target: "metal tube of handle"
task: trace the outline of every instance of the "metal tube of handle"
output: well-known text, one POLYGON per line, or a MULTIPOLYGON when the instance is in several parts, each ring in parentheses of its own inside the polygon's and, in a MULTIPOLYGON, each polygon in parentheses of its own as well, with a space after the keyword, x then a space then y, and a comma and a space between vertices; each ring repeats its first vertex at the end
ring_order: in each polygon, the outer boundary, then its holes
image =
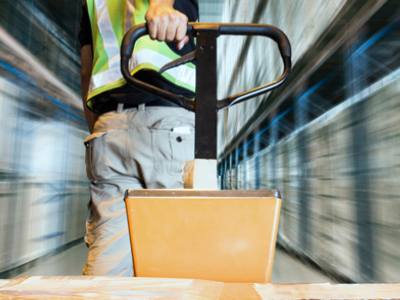
POLYGON ((224 109, 249 99, 255 97, 272 90, 278 87, 286 81, 290 74, 291 68, 291 61, 290 57, 284 57, 284 69, 283 73, 279 79, 275 81, 265 85, 249 90, 248 91, 231 96, 218 101, 218 110, 224 109))

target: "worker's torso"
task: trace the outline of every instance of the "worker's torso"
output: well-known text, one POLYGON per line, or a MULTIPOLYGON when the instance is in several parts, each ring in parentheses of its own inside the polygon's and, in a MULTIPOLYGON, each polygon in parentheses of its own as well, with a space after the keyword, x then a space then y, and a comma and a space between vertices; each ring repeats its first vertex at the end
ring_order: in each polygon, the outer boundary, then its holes
MULTIPOLYGON (((88 95, 88 107, 96 111, 96 106, 102 105, 111 97, 115 101, 115 95, 121 98, 119 102, 135 101, 139 103, 148 102, 148 96, 126 85, 125 81, 120 71, 120 46, 125 33, 135 25, 145 22, 145 15, 148 8, 148 0, 87 0, 87 7, 91 25, 93 53, 93 62, 92 75, 88 95)), ((144 36, 136 43, 131 63, 131 72, 137 77, 162 88, 177 93, 192 96, 195 89, 195 65, 187 64, 165 72, 161 75, 157 73, 162 66, 195 49, 193 38, 180 52, 176 48, 176 43, 165 43, 151 40, 149 36, 144 36)), ((197 5, 189 0, 176 0, 174 8, 187 15, 190 21, 197 17, 197 5)))

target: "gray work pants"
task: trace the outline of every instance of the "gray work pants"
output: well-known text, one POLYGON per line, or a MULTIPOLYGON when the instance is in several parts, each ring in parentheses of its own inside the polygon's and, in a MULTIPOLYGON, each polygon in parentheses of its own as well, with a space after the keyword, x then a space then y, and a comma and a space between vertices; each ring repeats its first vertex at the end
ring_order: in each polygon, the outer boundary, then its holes
POLYGON ((89 249, 87 263, 83 271, 83 275, 102 275, 133 276, 133 267, 126 212, 123 196, 126 189, 140 189, 144 188, 155 189, 167 188, 176 189, 183 188, 181 163, 194 158, 194 114, 182 108, 168 107, 146 107, 142 109, 128 109, 120 112, 114 111, 100 116, 95 125, 94 132, 85 140, 87 176, 91 182, 90 189, 89 215, 86 224, 87 233, 85 239, 89 249))

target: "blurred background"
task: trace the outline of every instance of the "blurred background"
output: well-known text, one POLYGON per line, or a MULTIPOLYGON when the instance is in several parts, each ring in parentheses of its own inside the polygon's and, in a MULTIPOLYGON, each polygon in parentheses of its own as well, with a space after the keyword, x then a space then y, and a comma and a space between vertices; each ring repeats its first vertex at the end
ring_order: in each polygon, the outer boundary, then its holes
MULTIPOLYGON (((286 32, 292 44, 293 72, 287 83, 275 91, 220 112, 218 121, 219 183, 221 189, 279 189, 283 200, 274 269, 273 282, 400 282, 400 117, 400 1, 393 0, 199 0, 201 22, 265 23, 273 25, 286 32)), ((89 194, 85 170, 83 141, 88 134, 80 97, 80 48, 77 37, 81 15, 81 0, 2 0, 0 6, 0 279, 23 275, 79 275, 85 263, 87 250, 83 242, 89 194)), ((269 82, 279 77, 282 69, 276 44, 262 38, 234 36, 218 38, 218 92, 220 98, 269 82)))

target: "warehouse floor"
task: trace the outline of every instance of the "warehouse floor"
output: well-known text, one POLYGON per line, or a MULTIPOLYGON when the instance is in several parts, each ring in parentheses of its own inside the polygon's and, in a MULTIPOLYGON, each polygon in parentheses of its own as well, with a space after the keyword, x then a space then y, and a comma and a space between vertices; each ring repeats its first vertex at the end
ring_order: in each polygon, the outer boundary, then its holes
MULTIPOLYGON (((86 262, 87 250, 86 245, 82 243, 49 258, 32 268, 22 273, 19 273, 16 277, 27 275, 30 276, 59 276, 63 275, 78 276, 82 274, 82 270, 86 262)), ((306 265, 290 256, 281 249, 276 250, 272 279, 272 283, 318 283, 329 282, 334 283, 334 281, 312 268, 306 265)))

